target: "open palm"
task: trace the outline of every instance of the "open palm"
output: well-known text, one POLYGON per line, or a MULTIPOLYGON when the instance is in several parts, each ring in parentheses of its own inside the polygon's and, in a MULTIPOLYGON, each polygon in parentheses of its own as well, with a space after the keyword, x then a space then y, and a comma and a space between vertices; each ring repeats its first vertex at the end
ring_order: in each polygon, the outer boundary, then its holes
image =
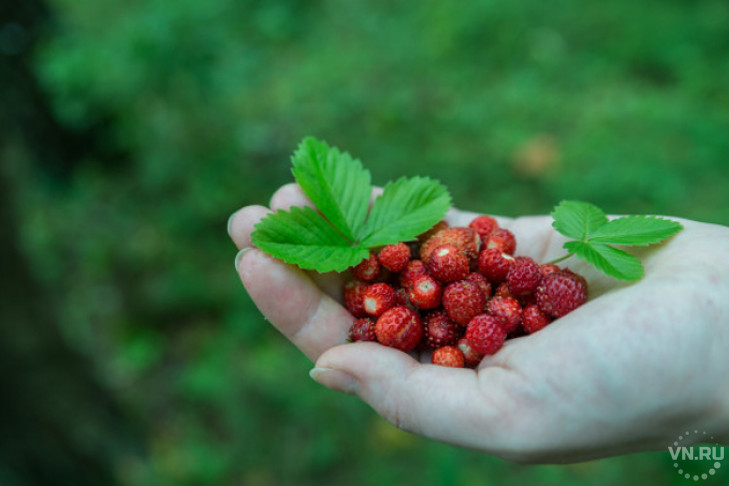
MULTIPOLYGON (((348 275, 307 273, 254 249, 240 256, 237 269, 245 287, 263 315, 316 364, 311 376, 326 386, 357 395, 395 425, 409 432, 521 462, 571 462, 641 450, 664 448, 688 427, 710 431, 715 436, 725 436, 729 430, 727 386, 729 321, 729 228, 683 220, 685 230, 663 245, 638 252, 647 274, 639 283, 626 284, 599 273, 580 260, 567 260, 569 267, 586 277, 590 286, 589 302, 536 334, 507 341, 499 352, 484 359, 476 370, 447 368, 428 364, 426 358, 367 342, 344 344, 353 319, 341 303, 342 285, 348 275)), ((552 229, 550 217, 538 216, 513 219, 499 218, 499 224, 517 235, 517 255, 527 255, 542 263, 563 255, 563 238, 552 229)), ((269 208, 251 205, 235 213, 228 230, 239 249, 250 247, 252 227, 272 210, 311 204, 296 185, 286 185, 276 192, 269 208)), ((467 225, 477 214, 451 210, 447 218, 452 225, 467 225)))

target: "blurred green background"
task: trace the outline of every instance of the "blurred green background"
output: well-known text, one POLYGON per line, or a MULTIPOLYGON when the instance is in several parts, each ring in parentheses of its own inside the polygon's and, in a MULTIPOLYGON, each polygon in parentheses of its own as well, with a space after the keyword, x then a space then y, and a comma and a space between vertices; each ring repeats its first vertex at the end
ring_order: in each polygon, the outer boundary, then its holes
MULTIPOLYGON (((3 253, 2 368, 6 403, 1 410, 0 485, 362 485, 683 484, 667 452, 646 453, 565 466, 523 466, 422 439, 395 429, 354 398, 323 389, 306 376, 312 364, 266 323, 245 293, 233 269, 234 247, 224 231, 228 215, 244 205, 266 204, 277 186, 291 181, 289 155, 304 135, 316 135, 362 159, 379 185, 399 175, 430 175, 448 185, 458 207, 509 216, 547 212, 564 197, 590 201, 613 213, 661 213, 729 225, 729 3, 719 0, 576 1, 370 2, 209 0, 25 0, 0 7, 2 211, 3 253)), ((729 477, 723 469, 706 483, 720 484, 729 477)))

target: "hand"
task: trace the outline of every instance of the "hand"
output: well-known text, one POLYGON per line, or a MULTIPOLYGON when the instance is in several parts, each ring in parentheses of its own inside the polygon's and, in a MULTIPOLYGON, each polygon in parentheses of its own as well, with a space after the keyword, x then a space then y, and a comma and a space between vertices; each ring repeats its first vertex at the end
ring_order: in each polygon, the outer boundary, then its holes
MULTIPOLYGON (((644 263, 647 276, 633 285, 607 277, 574 257, 563 263, 587 278, 590 286, 588 303, 533 335, 507 341, 499 352, 484 359, 476 370, 447 368, 429 364, 427 356, 417 357, 374 343, 344 343, 353 318, 341 304, 342 285, 347 275, 307 273, 253 249, 237 256, 237 267, 245 288, 266 318, 317 364, 311 376, 323 385, 358 396, 397 427, 430 438, 520 462, 572 462, 649 449, 666 449, 685 429, 699 429, 726 440, 729 433, 729 228, 681 219, 686 229, 662 245, 634 252, 644 263)), ((512 231, 518 239, 517 253, 545 262, 563 255, 563 238, 552 229, 549 216, 498 218, 500 225, 512 231)), ((248 205, 231 218, 229 231, 238 248, 250 248, 252 227, 272 210, 312 204, 294 184, 281 187, 271 199, 271 209, 248 205)), ((465 225, 477 215, 452 209, 447 218, 451 225, 465 225)))

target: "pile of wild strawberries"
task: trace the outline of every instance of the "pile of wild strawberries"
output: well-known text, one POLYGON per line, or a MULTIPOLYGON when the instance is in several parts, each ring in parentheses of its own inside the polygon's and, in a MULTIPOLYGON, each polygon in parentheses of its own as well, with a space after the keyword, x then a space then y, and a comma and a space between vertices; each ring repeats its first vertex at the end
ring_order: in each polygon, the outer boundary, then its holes
POLYGON ((417 242, 386 245, 351 269, 354 279, 344 284, 344 303, 355 319, 349 333, 349 341, 373 341, 408 352, 418 349, 433 349, 432 363, 454 367, 475 367, 484 356, 496 353, 508 338, 534 333, 583 304, 587 299, 587 281, 580 275, 552 264, 538 264, 532 258, 514 255, 517 241, 511 232, 499 226, 494 218, 484 215, 476 217, 467 227, 451 227, 443 220, 418 238, 417 242))

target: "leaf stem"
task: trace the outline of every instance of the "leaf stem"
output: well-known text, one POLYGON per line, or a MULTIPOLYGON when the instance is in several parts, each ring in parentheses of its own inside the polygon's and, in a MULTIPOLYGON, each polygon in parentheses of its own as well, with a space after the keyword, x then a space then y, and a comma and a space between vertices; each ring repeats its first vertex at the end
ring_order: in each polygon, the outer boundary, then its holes
POLYGON ((569 253, 557 259, 548 262, 548 264, 556 264, 565 260, 569 258, 573 255, 572 253, 569 253))

